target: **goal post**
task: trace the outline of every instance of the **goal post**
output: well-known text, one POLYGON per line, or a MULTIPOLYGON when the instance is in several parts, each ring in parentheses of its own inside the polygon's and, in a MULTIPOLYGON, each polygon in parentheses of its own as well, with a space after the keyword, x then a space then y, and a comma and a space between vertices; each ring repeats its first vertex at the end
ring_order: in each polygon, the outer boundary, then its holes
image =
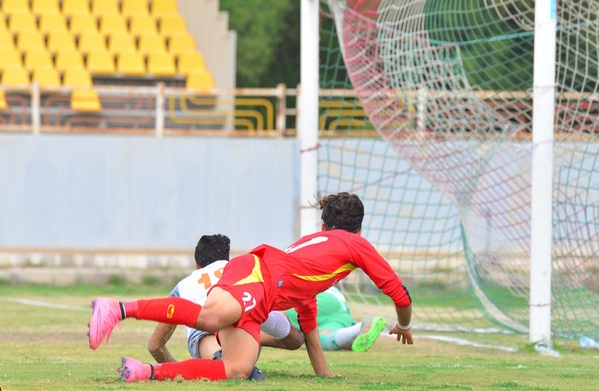
MULTIPOLYGON (((528 333, 531 343, 550 341, 553 336, 576 338, 583 336, 599 337, 599 165, 599 3, 576 0, 492 0, 470 1, 420 0, 322 0, 320 27, 320 92, 318 168, 318 193, 346 190, 358 193, 366 205, 364 234, 387 259, 418 300, 413 316, 415 329, 528 333)), ((357 316, 393 315, 392 307, 358 270, 342 285, 357 316)))

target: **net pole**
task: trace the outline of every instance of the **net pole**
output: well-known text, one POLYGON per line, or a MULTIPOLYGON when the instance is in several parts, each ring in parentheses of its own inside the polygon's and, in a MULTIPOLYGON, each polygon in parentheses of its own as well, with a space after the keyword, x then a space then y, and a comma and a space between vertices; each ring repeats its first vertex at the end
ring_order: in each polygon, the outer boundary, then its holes
POLYGON ((301 0, 300 39, 300 82, 297 119, 298 123, 298 135, 300 142, 300 236, 316 232, 318 228, 318 211, 311 204, 315 204, 317 197, 317 164, 319 139, 318 138, 318 115, 319 81, 319 0, 301 0))
POLYGON ((533 96, 533 114, 532 127, 533 131, 531 209, 530 301, 529 338, 531 343, 545 342, 551 344, 551 288, 553 212, 552 208, 554 117, 555 93, 556 35, 556 0, 536 0, 535 5, 533 96))

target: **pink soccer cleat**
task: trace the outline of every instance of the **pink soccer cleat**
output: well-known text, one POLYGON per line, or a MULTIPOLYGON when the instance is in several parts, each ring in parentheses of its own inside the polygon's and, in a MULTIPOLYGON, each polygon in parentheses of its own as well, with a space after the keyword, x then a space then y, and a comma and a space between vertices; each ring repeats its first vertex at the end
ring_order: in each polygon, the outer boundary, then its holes
POLYGON ((120 375, 120 380, 127 382, 143 381, 147 380, 151 380, 152 374, 152 366, 148 364, 144 364, 141 362, 134 359, 130 358, 123 357, 121 360, 122 362, 121 366, 117 370, 120 375))
POLYGON ((119 302, 113 299, 107 298, 98 298, 90 304, 93 311, 91 319, 88 325, 89 329, 88 333, 90 348, 93 349, 97 349, 106 335, 106 342, 107 344, 115 325, 118 324, 120 329, 120 321, 122 318, 119 302))

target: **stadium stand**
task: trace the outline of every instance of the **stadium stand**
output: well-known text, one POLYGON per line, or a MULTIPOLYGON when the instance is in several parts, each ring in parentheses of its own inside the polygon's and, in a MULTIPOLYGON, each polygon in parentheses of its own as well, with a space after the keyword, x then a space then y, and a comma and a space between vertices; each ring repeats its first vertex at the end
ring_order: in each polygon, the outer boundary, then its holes
POLYGON ((117 0, 93 0, 91 8, 92 14, 102 17, 109 16, 116 16, 120 15, 119 4, 117 0))
POLYGON ((11 68, 22 68, 23 64, 22 59, 20 52, 13 47, 9 47, 5 48, 0 47, 0 71, 11 68))
POLYGON ((186 84, 186 88, 191 89, 203 90, 204 89, 212 89, 215 87, 213 77, 207 70, 203 69, 202 70, 198 70, 191 72, 187 75, 186 84))
POLYGON ((105 50, 98 50, 96 51, 91 51, 88 53, 86 62, 87 64, 87 68, 91 75, 115 75, 116 71, 115 63, 114 58, 112 54, 105 50))
POLYGON ((137 50, 136 44, 135 40, 133 36, 127 32, 123 32, 111 34, 108 38, 108 48, 109 52, 116 56, 122 53, 136 52, 137 50))
POLYGON ((158 17, 159 23, 159 30, 161 34, 165 37, 170 37, 174 35, 183 34, 187 34, 188 32, 185 20, 181 15, 175 14, 168 14, 166 15, 161 15, 158 17))
POLYGON ((26 14, 30 13, 29 2, 25 0, 2 0, 2 9, 3 13, 8 15, 19 14, 26 14))
POLYGON ((117 70, 120 75, 125 76, 146 76, 146 67, 145 62, 143 57, 140 53, 136 52, 130 52, 128 53, 122 53, 117 56, 117 70))
POLYGON ((88 13, 83 13, 79 14, 75 14, 70 17, 69 29, 74 36, 78 37, 85 33, 92 32, 98 32, 98 26, 96 17, 88 13))
POLYGON ((126 19, 122 15, 118 14, 114 15, 104 15, 99 18, 99 24, 100 32, 106 36, 117 33, 124 33, 128 32, 128 28, 126 19))
POLYGON ((122 15, 129 18, 133 18, 139 16, 149 16, 149 9, 148 4, 149 4, 147 0, 123 0, 121 6, 121 11, 122 15))
POLYGON ((1 80, 3 85, 8 86, 18 86, 29 85, 30 81, 29 73, 22 67, 15 67, 11 68, 7 68, 2 71, 2 78, 1 80))
POLYGON ((39 16, 46 15, 61 15, 59 7, 59 2, 52 0, 32 0, 31 7, 32 13, 39 16))
POLYGON ((76 15, 90 15, 90 10, 88 1, 76 0, 62 0, 62 14, 68 17, 72 17, 76 15))
POLYGON ((129 28, 132 35, 137 37, 142 34, 157 34, 158 32, 156 19, 154 17, 147 14, 137 14, 130 17, 130 24, 129 28))
POLYGON ((142 34, 139 38, 138 46, 138 50, 142 55, 146 56, 152 53, 166 53, 166 45, 165 40, 163 36, 158 34, 142 34))
POLYGON ((177 5, 176 0, 156 0, 151 2, 151 12, 155 17, 159 17, 173 15, 179 15, 179 10, 177 5))
POLYGON ((55 55, 55 68, 60 72, 64 73, 68 70, 75 69, 82 70, 86 72, 84 64, 83 58, 80 52, 73 48, 74 49, 70 49, 58 50, 55 55))
POLYGON ((68 32, 67 24, 65 19, 63 15, 58 13, 52 13, 50 14, 43 14, 39 15, 39 31, 47 35, 56 32, 68 32))
POLYGON ((147 67, 150 75, 159 77, 162 76, 172 77, 176 76, 177 72, 174 60, 171 54, 167 53, 150 53, 148 56, 147 67))
POLYGON ((183 53, 192 53, 197 52, 196 48, 196 44, 194 38, 190 34, 186 33, 184 34, 174 35, 169 38, 168 49, 169 53, 173 55, 177 56, 183 53))
POLYGON ((60 51, 73 50, 77 50, 75 40, 72 34, 68 31, 58 31, 56 32, 51 32, 47 37, 47 46, 48 50, 52 53, 56 53, 60 51))
POLYGON ((55 88, 60 88, 62 85, 60 76, 56 70, 51 67, 46 68, 35 68, 32 73, 32 80, 37 82, 41 88, 46 88, 50 87, 55 88))
POLYGON ((14 33, 31 32, 37 32, 37 23, 34 15, 29 12, 27 13, 7 13, 10 31, 14 33))
POLYGON ((177 64, 178 69, 178 73, 185 76, 194 71, 202 69, 206 69, 205 61, 203 57, 200 53, 196 51, 197 52, 185 52, 178 55, 177 64))

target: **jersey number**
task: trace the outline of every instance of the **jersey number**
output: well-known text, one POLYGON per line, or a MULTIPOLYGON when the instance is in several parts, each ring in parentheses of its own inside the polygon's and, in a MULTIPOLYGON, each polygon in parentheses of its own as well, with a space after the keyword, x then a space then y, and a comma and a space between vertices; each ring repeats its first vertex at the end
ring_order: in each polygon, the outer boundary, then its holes
POLYGON ((206 273, 201 274, 201 277, 197 280, 198 284, 202 285, 203 284, 205 289, 208 290, 212 285, 212 280, 213 280, 212 276, 218 281, 222 276, 223 269, 222 268, 216 270, 212 272, 206 273))

